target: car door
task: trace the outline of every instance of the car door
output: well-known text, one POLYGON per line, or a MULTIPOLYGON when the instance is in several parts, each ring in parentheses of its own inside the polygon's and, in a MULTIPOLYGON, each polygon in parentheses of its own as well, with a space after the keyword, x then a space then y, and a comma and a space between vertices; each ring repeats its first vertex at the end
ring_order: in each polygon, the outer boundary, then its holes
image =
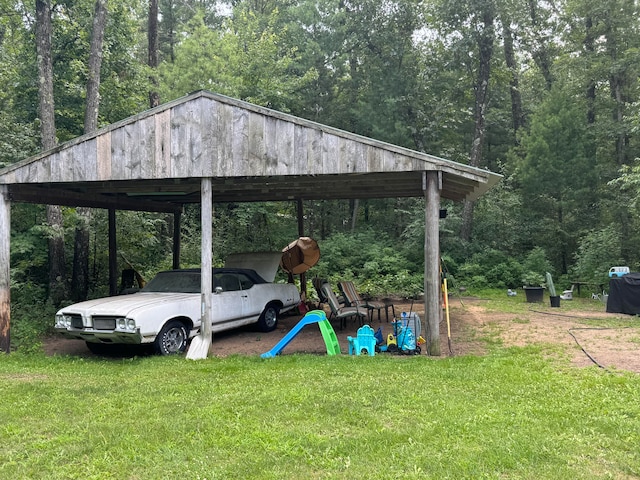
POLYGON ((212 323, 214 331, 220 331, 242 325, 247 317, 247 296, 246 292, 242 290, 239 276, 235 273, 215 273, 212 297, 212 323))

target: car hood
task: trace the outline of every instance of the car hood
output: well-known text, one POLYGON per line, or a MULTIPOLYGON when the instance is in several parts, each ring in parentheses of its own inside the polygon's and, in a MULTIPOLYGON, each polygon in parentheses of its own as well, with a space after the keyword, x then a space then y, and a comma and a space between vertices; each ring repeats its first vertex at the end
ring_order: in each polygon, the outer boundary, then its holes
POLYGON ((138 292, 133 294, 102 298, 77 303, 64 308, 60 309, 59 313, 85 313, 89 312, 93 315, 113 315, 118 314, 125 315, 134 310, 152 305, 156 306, 166 302, 174 302, 182 300, 187 300, 200 297, 200 294, 173 293, 138 292))
POLYGON ((274 281, 282 256, 282 252, 251 252, 249 253, 238 253, 229 255, 225 261, 225 268, 241 268, 252 269, 258 273, 264 280, 271 283, 274 281))

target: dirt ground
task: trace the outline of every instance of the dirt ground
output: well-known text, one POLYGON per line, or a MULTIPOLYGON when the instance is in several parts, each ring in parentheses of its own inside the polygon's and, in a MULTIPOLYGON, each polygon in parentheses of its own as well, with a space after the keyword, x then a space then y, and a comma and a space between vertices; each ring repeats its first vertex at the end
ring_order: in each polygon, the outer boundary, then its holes
MULTIPOLYGON (((504 346, 522 346, 534 344, 545 344, 557 347, 553 351, 560 355, 566 355, 575 366, 582 367, 597 365, 612 370, 625 370, 640 373, 640 317, 634 316, 605 313, 605 308, 597 312, 579 312, 569 308, 551 308, 545 304, 531 304, 532 308, 524 314, 511 314, 488 312, 486 308, 487 301, 470 297, 461 297, 450 301, 451 352, 445 318, 440 324, 440 336, 441 356, 482 355, 487 351, 484 338, 499 339, 504 346), (619 319, 622 326, 603 329, 589 326, 585 320, 596 319, 619 319)), ((221 357, 235 354, 250 355, 259 355, 271 349, 300 319, 301 315, 283 315, 277 328, 274 332, 264 333, 245 328, 214 335, 212 354, 221 357)), ((281 354, 298 352, 326 354, 326 348, 319 328, 309 324, 287 346, 281 354)), ((44 350, 49 355, 61 355, 92 356, 83 341, 51 337, 44 342, 44 350)), ((355 336, 358 325, 349 320, 345 329, 341 330, 334 325, 342 353, 348 353, 347 335, 355 336)), ((424 322, 424 304, 418 303, 395 302, 396 315, 403 311, 415 311, 424 322)), ((383 311, 381 322, 375 317, 371 324, 374 330, 381 326, 385 337, 392 332, 392 325, 386 322, 383 311)))

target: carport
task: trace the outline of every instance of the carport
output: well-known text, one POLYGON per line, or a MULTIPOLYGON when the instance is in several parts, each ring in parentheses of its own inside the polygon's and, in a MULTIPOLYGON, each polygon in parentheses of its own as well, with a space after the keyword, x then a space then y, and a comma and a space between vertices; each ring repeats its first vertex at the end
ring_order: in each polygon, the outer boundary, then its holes
MULTIPOLYGON (((0 351, 9 352, 10 326, 10 202, 19 202, 108 209, 113 220, 117 209, 174 213, 177 224, 183 207, 187 203, 202 203, 203 325, 209 325, 211 281, 205 272, 211 272, 212 254, 212 202, 296 201, 300 207, 305 200, 425 197, 424 293, 429 355, 440 355, 439 326, 441 316, 439 258, 439 211, 442 198, 457 201, 476 199, 499 181, 501 175, 354 134, 206 91, 199 91, 103 128, 0 170, 0 351)), ((109 273, 114 282, 116 277, 114 248, 109 273)), ((179 260, 179 241, 174 241, 174 266, 179 260)))

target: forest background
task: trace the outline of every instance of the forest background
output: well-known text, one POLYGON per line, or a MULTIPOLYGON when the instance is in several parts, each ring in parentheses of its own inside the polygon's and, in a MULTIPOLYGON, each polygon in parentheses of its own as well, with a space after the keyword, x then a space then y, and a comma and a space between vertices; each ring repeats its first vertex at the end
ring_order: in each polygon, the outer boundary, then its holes
MULTIPOLYGON (((508 288, 544 283, 544 272, 552 272, 556 285, 565 288, 573 281, 604 283, 609 266, 622 265, 640 269, 639 226, 640 40, 638 6, 636 0, 396 0, 231 0, 38 0, 31 2, 0 0, 0 168, 100 127, 202 88, 401 146, 501 173, 505 179, 475 203, 442 203, 448 214, 440 223, 443 266, 454 286, 508 288)), ((105 211, 13 204, 11 237, 12 331, 15 346, 28 345, 52 324, 54 310, 58 305, 108 293, 107 216, 105 211)), ((305 233, 319 242, 323 257, 310 274, 334 279, 352 279, 368 295, 417 295, 423 287, 424 199, 305 201, 305 233)), ((231 252, 281 249, 298 236, 295 204, 287 203, 215 204, 214 255, 217 265, 231 252)), ((118 212, 118 248, 123 269, 127 259, 147 278, 171 265, 172 220, 158 214, 118 212)), ((199 265, 199 206, 185 207, 181 266, 199 265)))

